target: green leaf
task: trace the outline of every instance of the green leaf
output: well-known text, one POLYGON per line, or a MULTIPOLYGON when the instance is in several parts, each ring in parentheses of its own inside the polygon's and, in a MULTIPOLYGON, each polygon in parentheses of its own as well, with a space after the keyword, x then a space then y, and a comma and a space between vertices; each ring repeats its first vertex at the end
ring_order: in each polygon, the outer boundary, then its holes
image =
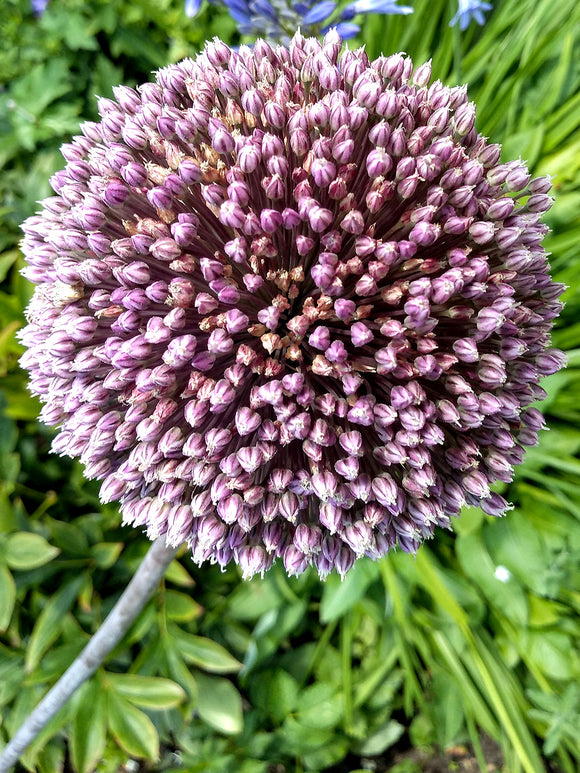
POLYGON ((81 688, 76 699, 76 708, 72 725, 70 750, 74 767, 79 773, 88 773, 94 770, 102 756, 106 745, 106 727, 107 723, 106 694, 102 687, 96 679, 92 679, 81 688))
POLYGON ((201 718, 209 725, 219 732, 226 734, 236 734, 241 732, 243 728, 243 717, 241 696, 234 686, 229 680, 219 677, 211 677, 201 673, 196 676, 198 687, 198 698, 197 709, 201 718))
POLYGON ((165 580, 182 587, 192 587, 196 584, 193 579, 182 564, 181 565, 177 559, 171 562, 165 575, 165 580))
POLYGON ((485 540, 489 549, 489 553, 496 565, 504 565, 524 584, 540 595, 547 595, 550 590, 549 580, 550 566, 552 562, 551 554, 536 531, 532 529, 523 514, 519 511, 514 511, 508 518, 494 521, 491 528, 485 530, 485 540))
POLYGON ((440 748, 446 748, 457 741, 464 722, 464 708, 460 689, 447 673, 437 668, 433 681, 433 723, 435 731, 435 739, 440 748))
POLYGON ((60 634, 64 616, 72 606, 85 580, 84 574, 74 578, 61 588, 48 602, 40 614, 30 637, 26 654, 25 667, 27 672, 32 671, 38 664, 43 655, 60 634))
POLYGON ((185 691, 176 683, 166 678, 108 672, 106 676, 106 681, 114 691, 138 706, 151 709, 160 710, 172 708, 180 704, 186 697, 185 691))
POLYGON ((388 748, 397 742, 405 730, 405 726, 394 720, 389 720, 370 735, 363 742, 357 746, 357 754, 364 756, 373 756, 381 754, 388 748))
POLYGON ((261 709, 276 722, 282 722, 296 707, 298 700, 299 686, 297 681, 287 672, 281 669, 262 673, 250 683, 252 700, 254 705, 261 709))
POLYGON ((42 536, 33 533, 25 532, 18 532, 7 537, 4 548, 5 559, 10 568, 17 570, 28 570, 37 568, 49 562, 61 552, 58 548, 49 544, 42 536))
POLYGON ((202 612, 202 607, 193 599, 189 595, 171 590, 167 590, 164 597, 166 614, 168 619, 180 622, 186 622, 200 616, 202 612))
POLYGON ((173 637, 166 635, 161 641, 161 650, 160 654, 164 661, 165 668, 170 676, 186 690, 190 700, 190 705, 197 705, 198 688, 197 683, 190 670, 184 662, 173 637))
POLYGON ((304 765, 307 770, 327 770, 333 768, 347 755, 350 746, 348 738, 334 736, 330 742, 319 748, 305 753, 303 757, 304 761, 304 765))
POLYGON ((15 602, 16 592, 14 580, 10 572, 4 563, 0 562, 0 632, 5 631, 9 626, 15 602))
POLYGON ((281 735, 284 747, 284 751, 292 756, 303 754, 319 749, 331 741, 335 736, 332 730, 323 730, 299 723, 293 716, 289 716, 285 721, 281 729, 281 735))
POLYGON ((513 622, 519 626, 525 626, 528 618, 528 607, 525 593, 516 579, 512 577, 505 582, 500 581, 495 574, 496 566, 493 562, 484 544, 481 531, 461 535, 456 539, 456 552, 462 568, 466 575, 475 582, 477 586, 492 605, 513 622))
POLYGON ((70 554, 76 558, 89 558, 91 554, 87 537, 77 525, 51 518, 46 518, 45 521, 50 531, 54 543, 66 553, 70 554))
POLYGON ((295 718, 300 724, 310 728, 325 729, 336 727, 340 722, 343 716, 344 704, 343 696, 335 690, 333 686, 323 683, 317 683, 307 688, 300 694, 298 704, 298 711, 295 718))
POLYGON ((70 90, 70 79, 71 75, 66 60, 54 56, 45 64, 40 64, 32 68, 14 84, 11 93, 12 98, 18 106, 31 114, 25 119, 33 123, 34 116, 40 116, 49 104, 70 90))
POLYGON ((547 676, 560 680, 577 680, 580 675, 580 660, 570 636, 558 631, 534 631, 529 633, 529 657, 547 676))
POLYGON ((121 748, 130 755, 155 761, 159 756, 159 738, 156 728, 147 715, 135 707, 128 701, 113 692, 108 691, 108 719, 110 731, 121 748))
POLYGON ((320 607, 320 618, 322 623, 327 623, 341 616, 350 609, 362 598, 368 585, 379 576, 378 564, 367 561, 358 561, 343 580, 333 574, 329 576, 325 583, 320 607))
POLYGON ((12 266, 16 261, 20 255, 19 250, 12 250, 4 252, 0 256, 0 281, 3 281, 6 277, 9 271, 12 266))
POLYGON ((237 620, 256 620, 269 611, 282 606, 282 598, 280 592, 269 575, 263 580, 257 579, 239 584, 230 596, 229 610, 232 617, 237 620))
POLYGON ((175 626, 171 628, 171 633, 175 643, 181 655, 186 662, 193 664, 204 670, 214 673, 231 673, 239 670, 242 664, 235 658, 221 645, 208 638, 187 633, 175 626))
POLYGON ((114 565, 120 554, 124 546, 122 542, 107 543, 105 542, 96 544, 91 547, 91 553, 97 565, 100 569, 107 569, 114 565))

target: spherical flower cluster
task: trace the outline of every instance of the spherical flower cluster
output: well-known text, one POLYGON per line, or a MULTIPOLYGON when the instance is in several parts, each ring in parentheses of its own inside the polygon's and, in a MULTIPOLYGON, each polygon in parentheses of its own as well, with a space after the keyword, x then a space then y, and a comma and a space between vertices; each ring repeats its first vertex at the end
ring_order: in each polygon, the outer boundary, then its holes
POLYGON ((330 31, 322 43, 296 35, 287 48, 260 42, 235 52, 216 39, 198 57, 160 70, 155 83, 115 90, 115 100, 99 99, 100 122, 83 124, 82 134, 62 149, 68 165, 51 179, 56 196, 43 201, 43 212, 24 223, 27 276, 38 285, 28 311, 23 366, 30 371, 32 391, 44 401, 42 420, 61 427, 53 449, 83 461, 88 476, 102 480, 102 501, 119 500, 124 520, 176 545, 186 540, 196 562, 238 563, 245 577, 266 570, 278 556, 292 575, 313 564, 322 577, 335 568, 343 575, 360 555, 378 559, 396 545, 412 553, 466 503, 500 516, 509 504, 489 487, 495 481, 509 481, 527 446, 535 444, 544 420, 531 403, 545 394, 537 382, 563 365, 563 354, 546 347, 563 288, 549 277, 540 217, 550 206, 548 178, 531 179, 523 162, 499 163, 500 147, 478 136, 466 90, 430 82, 430 65, 416 67, 403 54, 369 60, 363 50, 341 52, 340 36, 330 31))

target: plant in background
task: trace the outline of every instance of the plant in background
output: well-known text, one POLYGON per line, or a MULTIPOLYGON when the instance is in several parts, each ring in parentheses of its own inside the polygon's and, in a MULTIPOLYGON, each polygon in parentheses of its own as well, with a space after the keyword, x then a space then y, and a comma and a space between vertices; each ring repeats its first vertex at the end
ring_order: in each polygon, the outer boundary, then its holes
POLYGON ((48 5, 49 0, 31 0, 31 7, 33 11, 34 15, 39 17, 43 15, 48 5))
MULTIPOLYGON (((222 0, 225 6, 236 23, 241 34, 263 37, 270 42, 282 42, 287 44, 298 29, 305 35, 316 35, 327 32, 331 28, 335 28, 343 40, 355 37, 360 31, 360 26, 352 21, 357 14, 409 14, 413 12, 412 7, 396 5, 398 0, 357 0, 341 7, 333 0, 325 0, 315 3, 310 0, 306 2, 289 2, 282 0, 222 0)), ((202 0, 186 0, 185 11, 187 16, 195 17, 201 8, 202 0)), ((217 4, 219 0, 211 0, 217 4)))
POLYGON ((485 22, 484 11, 490 11, 493 7, 490 3, 479 0, 458 0, 458 9, 455 15, 451 21, 449 26, 453 26, 458 23, 462 31, 466 30, 473 19, 482 26, 485 22))

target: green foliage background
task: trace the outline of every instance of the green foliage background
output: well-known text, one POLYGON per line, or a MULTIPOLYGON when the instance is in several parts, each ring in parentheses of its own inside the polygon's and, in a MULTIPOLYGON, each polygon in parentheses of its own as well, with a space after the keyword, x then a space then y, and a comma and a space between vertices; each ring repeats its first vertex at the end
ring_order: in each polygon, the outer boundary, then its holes
MULTIPOLYGON (((574 0, 498 0, 485 27, 449 28, 455 0, 415 0, 413 17, 369 17, 360 36, 371 56, 404 49, 418 61, 433 58, 434 76, 450 84, 467 82, 478 107, 478 129, 503 145, 505 160, 522 156, 536 174, 553 174, 557 201, 547 218, 552 231, 547 240, 555 279, 570 286, 553 341, 569 353, 569 369, 544 381, 549 396, 542 406, 551 426, 506 490, 517 509, 501 521, 470 509, 455 522, 455 535, 442 533, 414 559, 398 553, 376 564, 361 560, 342 583, 332 575, 323 586, 312 572, 291 581, 276 567, 262 579, 242 583, 236 569, 196 568, 185 555, 174 561, 161 588, 107 662, 25 754, 21 764, 29 771, 115 771, 130 758, 147 761, 149 770, 259 773, 293 771, 352 771, 398 744, 425 748, 472 742, 481 770, 486 770, 479 739, 483 731, 502 745, 506 772, 542 773, 553 760, 563 772, 574 773, 580 766, 580 241, 580 8, 574 0)), ((99 505, 96 485, 84 481, 80 465, 49 455, 50 432, 35 421, 39 405, 27 394, 15 338, 31 289, 20 276, 19 225, 50 192, 47 178, 64 164, 57 149, 84 121, 96 118, 95 94, 109 96, 112 84, 143 82, 158 67, 199 50, 204 40, 218 34, 228 42, 239 43, 233 21, 223 12, 208 6, 194 22, 185 18, 181 0, 53 0, 41 20, 32 15, 27 0, 4 0, 0 25, 0 573, 0 747, 79 652, 119 596, 149 545, 142 535, 122 527, 115 507, 99 505)))

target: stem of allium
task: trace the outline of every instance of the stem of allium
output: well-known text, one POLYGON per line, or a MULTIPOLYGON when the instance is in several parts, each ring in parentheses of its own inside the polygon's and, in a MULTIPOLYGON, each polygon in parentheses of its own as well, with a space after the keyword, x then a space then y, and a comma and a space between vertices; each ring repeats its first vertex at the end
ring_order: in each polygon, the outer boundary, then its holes
POLYGON ((0 773, 6 773, 18 760, 20 756, 81 685, 90 678, 108 655, 121 640, 152 595, 177 552, 177 548, 168 548, 164 537, 160 537, 152 545, 127 587, 110 613, 84 649, 63 675, 45 696, 19 729, 0 755, 0 773))

